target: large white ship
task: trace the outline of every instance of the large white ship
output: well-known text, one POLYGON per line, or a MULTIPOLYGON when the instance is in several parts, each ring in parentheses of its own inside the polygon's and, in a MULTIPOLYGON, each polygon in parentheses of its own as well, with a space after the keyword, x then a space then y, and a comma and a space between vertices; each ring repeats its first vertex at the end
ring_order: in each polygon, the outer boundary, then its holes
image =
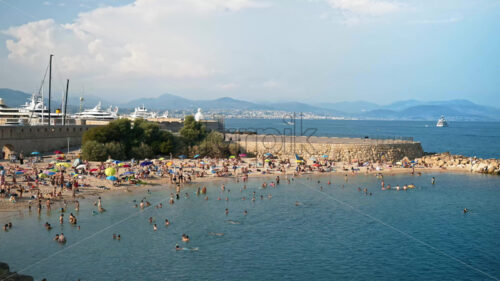
POLYGON ((158 114, 155 112, 151 112, 147 110, 143 104, 142 107, 136 107, 135 110, 130 116, 132 119, 141 118, 145 119, 152 118, 157 118, 158 114))
POLYGON ((438 121, 436 125, 436 127, 448 127, 448 124, 445 118, 443 117, 445 116, 441 116, 441 117, 438 121))
POLYGON ((118 119, 118 107, 112 108, 112 106, 111 106, 105 110, 104 111, 101 107, 101 102, 99 102, 94 108, 85 110, 81 112, 75 114, 72 116, 76 119, 98 120, 113 120, 118 119))

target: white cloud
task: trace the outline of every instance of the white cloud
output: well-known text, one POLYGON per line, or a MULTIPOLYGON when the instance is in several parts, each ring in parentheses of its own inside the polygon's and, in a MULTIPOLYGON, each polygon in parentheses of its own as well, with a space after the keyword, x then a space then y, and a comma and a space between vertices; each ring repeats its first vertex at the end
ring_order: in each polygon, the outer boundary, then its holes
POLYGON ((236 83, 232 83, 233 82, 229 83, 219 84, 217 86, 218 89, 225 90, 232 90, 238 87, 239 85, 236 83))
POLYGON ((264 7, 262 3, 249 0, 136 0, 133 4, 117 7, 102 7, 79 15, 71 24, 60 24, 51 19, 32 22, 3 31, 9 38, 6 43, 10 61, 31 66, 45 65, 49 54, 55 54, 60 72, 70 76, 77 75, 114 78, 119 79, 125 75, 170 78, 174 79, 206 77, 216 73, 217 65, 216 55, 204 43, 207 38, 201 39, 185 31, 194 26, 194 33, 203 28, 203 21, 219 13, 234 12, 248 8, 264 7))
POLYGON ((397 11, 401 8, 401 4, 393 1, 379 0, 326 0, 330 5, 332 7, 340 10, 345 13, 360 16, 379 16, 388 14, 393 13, 397 11))

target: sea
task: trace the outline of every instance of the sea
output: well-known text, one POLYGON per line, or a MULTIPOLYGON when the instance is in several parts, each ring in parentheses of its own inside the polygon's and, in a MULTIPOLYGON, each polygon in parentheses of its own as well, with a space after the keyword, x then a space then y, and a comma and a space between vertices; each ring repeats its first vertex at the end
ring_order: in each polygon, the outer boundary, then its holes
POLYGON ((448 122, 450 127, 436 127, 436 121, 383 121, 361 120, 302 120, 296 116, 286 116, 281 119, 225 119, 225 128, 230 131, 251 131, 260 134, 270 134, 341 137, 392 139, 411 139, 420 142, 425 152, 434 153, 448 152, 471 157, 488 158, 500 158, 500 122, 448 122))
POLYGON ((378 179, 371 175, 348 176, 346 181, 344 175, 327 175, 295 178, 289 185, 284 177, 276 188, 261 188, 261 182, 275 179, 250 179, 243 190, 243 183, 228 179, 208 183, 208 201, 194 193, 201 184, 190 184, 173 206, 167 203, 173 188, 157 187, 149 193, 143 189, 128 193, 110 193, 103 196, 104 213, 94 214, 93 200, 84 201, 78 213, 70 206, 65 214, 66 219, 71 212, 77 216, 80 229, 65 222, 61 226, 58 221, 60 213, 56 208, 49 212, 44 209, 39 216, 35 210, 11 219, 14 228, 7 232, 0 231, 0 260, 8 263, 13 271, 34 276, 36 280, 150 280, 494 280, 500 278, 500 182, 498 176, 471 174, 432 173, 420 175, 387 175, 384 179, 386 184, 396 185, 413 184, 417 187, 406 191, 381 190, 378 179), (67 239, 65 246, 51 240, 55 234, 63 232, 67 239), (154 205, 143 210, 133 207, 143 198, 154 205), (156 232, 148 220, 151 216, 159 228, 156 232), (188 243, 180 241, 183 232, 191 238, 188 243), (44 222, 49 222, 54 228, 49 231, 44 229, 44 222), (360 192, 357 187, 367 188, 369 193, 360 192), (113 234, 120 234, 121 240, 113 240, 113 234), (225 193, 220 190, 222 183, 227 187, 225 193), (170 226, 163 225, 166 218, 171 222, 170 226), (184 250, 175 251, 176 243, 184 250), (163 208, 154 208, 158 203, 163 203, 163 208), (430 184, 433 176, 436 180, 435 184, 430 184), (464 215, 463 208, 471 210, 464 215), (254 191, 256 200, 252 201, 254 191))
MULTIPOLYGON (((384 184, 399 185, 412 184, 416 187, 405 191, 381 190, 380 179, 373 175, 324 174, 291 178, 282 177, 278 187, 262 188, 262 181, 273 181, 275 175, 265 178, 251 178, 247 184, 228 178, 186 185, 173 205, 167 204, 171 193, 175 192, 172 186, 157 186, 148 191, 143 188, 131 187, 129 192, 112 192, 102 195, 105 212, 96 214, 96 196, 88 196, 81 204, 79 212, 75 212, 71 203, 65 213, 65 223, 59 224, 60 211, 56 207, 50 212, 23 211, 18 215, 0 220, 2 224, 12 221, 14 227, 7 232, 0 231, 0 261, 8 263, 13 271, 33 276, 37 280, 194 280, 500 280, 500 176, 443 172, 421 174, 385 174, 384 184), (68 241, 64 246, 52 240, 56 233, 64 233, 68 241), (195 194, 196 189, 204 185, 208 188, 208 200, 195 194), (77 216, 80 229, 67 223, 70 212, 77 216), (154 205, 143 210, 133 206, 145 199, 154 205), (192 239, 187 243, 180 241, 183 232, 192 239), (54 227, 49 231, 43 227, 47 221, 54 227), (158 226, 157 232, 149 221, 150 216, 158 226), (121 240, 113 240, 113 234, 120 234, 121 240), (170 226, 163 225, 166 218, 171 222, 170 226), (159 203, 163 203, 163 208, 154 208, 159 203), (175 251, 176 243, 183 249, 175 251), (226 191, 219 189, 224 183, 226 191)), ((304 120, 302 124, 316 129, 318 135, 350 137, 414 137, 429 152, 449 152, 487 158, 499 156, 500 123, 454 122, 447 128, 436 128, 434 122, 304 120)), ((294 125, 294 121, 266 120, 231 120, 226 120, 227 128, 270 128, 284 130, 294 125)))

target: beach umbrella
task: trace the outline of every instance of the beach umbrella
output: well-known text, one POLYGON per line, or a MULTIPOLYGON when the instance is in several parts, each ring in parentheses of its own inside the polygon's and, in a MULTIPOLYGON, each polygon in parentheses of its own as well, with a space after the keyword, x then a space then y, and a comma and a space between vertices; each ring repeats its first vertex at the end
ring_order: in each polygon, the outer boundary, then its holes
POLYGON ((240 156, 238 157, 245 157, 248 155, 243 153, 238 155, 240 156))
POLYGON ((105 173, 106 176, 112 176, 116 174, 116 169, 112 167, 108 167, 110 168, 106 168, 105 173))
POLYGON ((125 164, 121 166, 125 168, 131 167, 131 165, 129 164, 125 164))
POLYGON ((76 168, 77 170, 81 169, 85 169, 86 167, 86 165, 84 164, 80 164, 82 165, 78 165, 76 168))
POLYGON ((202 161, 201 163, 200 161, 200 164, 205 165, 206 163, 202 161))
POLYGON ((55 172, 48 170, 46 171, 43 172, 43 173, 49 176, 57 174, 55 172))
POLYGON ((40 155, 40 152, 35 151, 30 154, 32 155, 40 155))
POLYGON ((49 175, 42 173, 41 173, 37 175, 41 178, 45 178, 49 175))
POLYGON ((105 179, 112 181, 116 181, 118 179, 114 176, 109 176, 105 179))
POLYGON ((122 173, 121 176, 134 174, 136 173, 132 171, 129 171, 122 173))
POLYGON ((321 166, 317 163, 316 163, 311 166, 317 167, 321 166))
POLYGON ((120 167, 121 167, 127 164, 123 162, 121 162, 116 165, 120 167))
POLYGON ((273 156, 272 155, 271 153, 265 153, 264 156, 269 157, 273 156))
POLYGON ((144 167, 145 166, 151 165, 154 163, 150 161, 145 161, 143 162, 139 165, 144 167))
POLYGON ((76 160, 74 161, 72 166, 75 167, 76 167, 82 164, 81 160, 79 159, 81 158, 76 158, 78 159, 74 159, 76 160))
POLYGON ((169 162, 168 161, 167 166, 172 166, 173 164, 173 162, 169 162))
POLYGON ((265 159, 265 162, 270 162, 272 160, 268 159, 265 159))
POLYGON ((194 157, 195 159, 200 157, 200 154, 196 154, 194 157))
POLYGON ((158 160, 162 161, 166 159, 163 157, 159 158, 158 160))
POLYGON ((55 154, 63 154, 63 152, 59 150, 54 151, 55 154))
POLYGON ((95 168, 93 169, 92 169, 88 172, 94 172, 99 170, 95 168))
POLYGON ((64 162, 58 162, 60 163, 56 163, 56 166, 64 167, 68 168, 71 167, 71 164, 64 162))
POLYGON ((16 171, 15 174, 17 175, 24 174, 24 171, 18 170, 20 171, 16 171))
POLYGON ((326 155, 322 155, 323 158, 328 158, 328 155, 324 154, 326 155))
POLYGON ((114 164, 118 164, 122 162, 118 160, 114 160, 113 162, 114 164))
POLYGON ((179 155, 178 158, 183 159, 187 158, 186 157, 185 155, 179 155))
POLYGON ((60 156, 55 158, 58 160, 64 160, 64 157, 60 156))
POLYGON ((106 160, 106 163, 110 163, 114 161, 113 159, 110 159, 106 160))
POLYGON ((237 158, 233 155, 229 156, 229 159, 232 159, 237 158))

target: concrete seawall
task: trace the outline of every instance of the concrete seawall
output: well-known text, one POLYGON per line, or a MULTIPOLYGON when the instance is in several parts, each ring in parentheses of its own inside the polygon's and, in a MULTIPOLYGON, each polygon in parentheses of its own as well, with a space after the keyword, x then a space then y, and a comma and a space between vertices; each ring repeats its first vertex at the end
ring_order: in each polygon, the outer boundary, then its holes
POLYGON ((18 153, 23 152, 25 156, 29 156, 32 151, 47 152, 68 147, 68 141, 70 147, 77 147, 81 145, 82 137, 83 133, 95 126, 85 125, 74 125, 62 126, 59 125, 55 126, 0 126, 0 145, 5 158, 8 158, 9 154, 14 152, 18 153))
POLYGON ((338 161, 386 161, 395 162, 400 160, 405 157, 411 159, 422 157, 424 153, 420 143, 407 140, 389 140, 349 138, 313 137, 297 137, 277 135, 226 134, 226 140, 239 146, 241 151, 255 154, 261 156, 266 153, 271 153, 276 156, 281 157, 292 157, 297 154, 307 159, 311 157, 320 157, 327 154, 329 158, 338 161))

